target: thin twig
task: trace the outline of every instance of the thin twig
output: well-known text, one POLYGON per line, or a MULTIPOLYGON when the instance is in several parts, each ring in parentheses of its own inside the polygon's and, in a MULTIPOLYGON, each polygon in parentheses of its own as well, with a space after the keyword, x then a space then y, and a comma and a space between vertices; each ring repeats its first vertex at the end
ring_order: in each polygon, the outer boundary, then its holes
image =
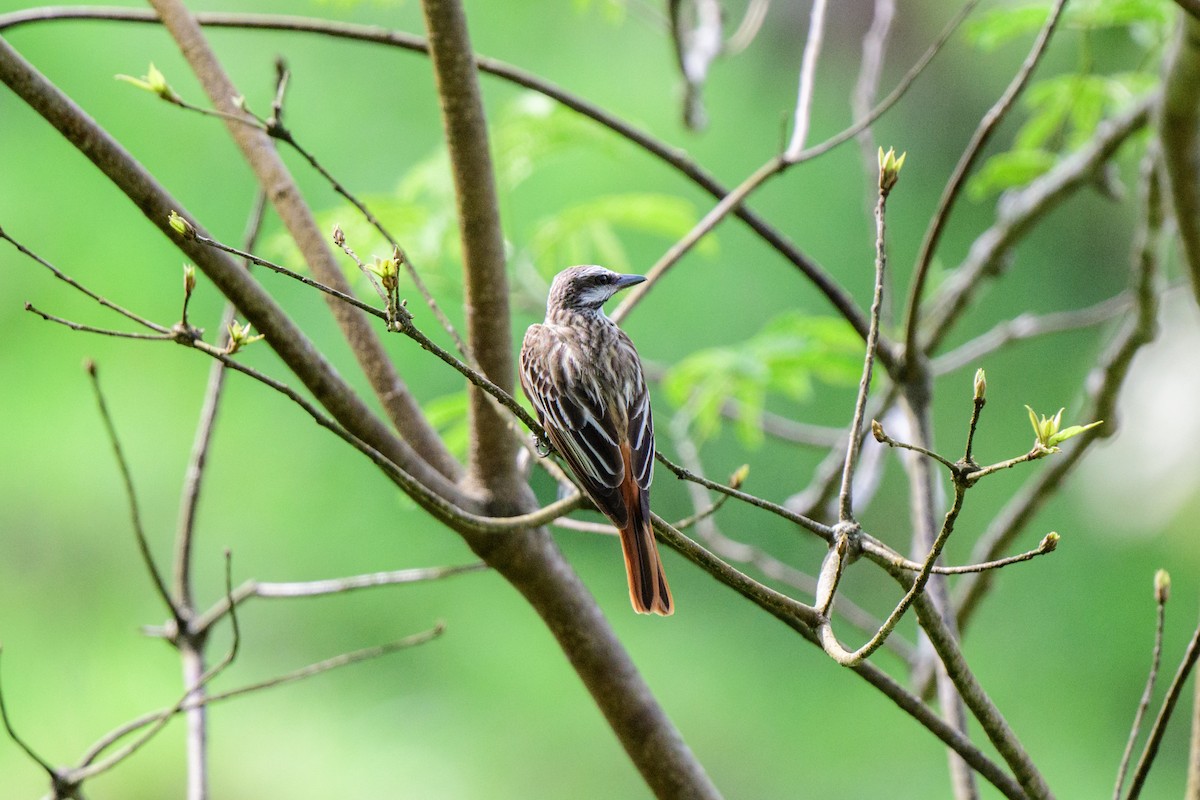
MULTIPOLYGON (((895 12, 895 0, 875 0, 872 21, 862 40, 862 55, 859 73, 851 98, 852 115, 856 121, 866 118, 875 104, 882 72, 882 66, 895 12)), ((865 175, 868 179, 867 209, 873 206, 876 195, 875 182, 869 178, 873 177, 876 158, 876 143, 870 127, 864 127, 856 137, 859 144, 865 175)))
POLYGON ((848 524, 854 521, 852 488, 855 469, 860 449, 866 402, 870 390, 873 368, 879 340, 879 332, 887 258, 886 249, 886 204, 891 185, 884 186, 886 172, 881 149, 879 190, 875 210, 876 233, 875 242, 875 269, 873 298, 869 316, 870 322, 865 351, 863 368, 847 439, 847 446, 840 491, 838 512, 839 522, 848 524))
POLYGON ((81 766, 89 764, 120 739, 162 718, 164 714, 171 715, 230 699, 295 682, 330 670, 386 655, 431 641, 441 635, 446 628, 441 622, 432 629, 386 644, 362 649, 337 656, 258 682, 222 692, 214 692, 202 698, 190 696, 179 708, 169 707, 143 715, 124 724, 107 734, 91 746, 82 759, 81 766))
POLYGON ((935 375, 943 375, 979 361, 983 357, 1000 349, 1013 342, 1046 335, 1096 326, 1119 316, 1130 309, 1134 303, 1132 293, 1127 290, 1105 300, 1084 308, 1053 312, 1041 315, 1026 313, 998 324, 988 331, 933 359, 931 368, 935 375))
POLYGON ((90 380, 109 441, 115 455, 124 486, 138 548, 145 567, 157 592, 174 620, 178 623, 182 623, 180 612, 169 592, 151 553, 149 543, 142 524, 139 504, 133 484, 132 476, 100 385, 95 363, 89 360, 84 365, 90 380))
MULTIPOLYGON (((437 321, 451 338, 461 356, 469 360, 470 356, 465 342, 435 299, 404 249, 366 204, 347 188, 319 162, 313 153, 299 143, 290 129, 283 126, 277 110, 271 118, 265 121, 265 130, 270 136, 289 145, 325 180, 334 191, 348 201, 362 215, 363 219, 381 235, 399 256, 414 286, 434 315, 437 321)), ((279 66, 281 73, 280 87, 285 86, 289 73, 282 62, 279 66)))
MULTIPOLYGON (((70 771, 71 780, 77 784, 108 771, 130 757, 156 736, 183 707, 187 701, 194 693, 219 675, 233 663, 240 649, 240 629, 235 610, 230 610, 232 633, 231 645, 224 657, 215 665, 201 675, 196 685, 187 688, 173 705, 159 715, 140 736, 116 751, 103 760, 86 761, 78 767, 70 771)), ((227 597, 232 591, 231 556, 230 551, 225 550, 225 587, 227 597)))
MULTIPOLYGON (((947 575, 954 574, 966 574, 998 569, 1017 563, 1027 561, 1054 551, 1058 547, 1059 537, 1053 532, 1044 537, 1037 548, 1008 557, 982 563, 957 566, 948 566, 934 565, 931 571, 935 574, 947 575)), ((859 543, 864 553, 874 556, 901 569, 916 572, 923 568, 923 564, 901 557, 874 538, 861 533, 859 543)))
POLYGON ((794 110, 793 129, 789 143, 784 154, 786 159, 795 160, 803 150, 807 138, 811 117, 813 90, 815 83, 815 75, 824 35, 827 0, 814 0, 811 10, 807 37, 802 57, 797 103, 794 110))
MULTIPOLYGON (((457 482, 463 467, 454 459, 426 418, 368 320, 349 306, 326 299, 326 303, 368 383, 391 424, 413 453, 407 461, 418 458, 448 481, 457 482)), ((226 122, 226 129, 262 189, 266 191, 274 209, 313 274, 322 282, 349 295, 352 288, 315 222, 311 207, 307 204, 273 140, 260 127, 226 122)), ((236 115, 249 117, 236 99, 239 93, 191 12, 181 0, 149 0, 214 107, 236 115)))
POLYGON ((26 301, 24 305, 24 310, 32 313, 47 321, 53 322, 69 328, 74 331, 89 333, 116 338, 158 341, 171 341, 175 336, 170 333, 161 333, 151 334, 135 332, 128 332, 91 326, 75 322, 49 313, 41 310, 26 301))
POLYGON ((652 514, 653 525, 659 539, 726 585, 775 615, 790 618, 810 627, 814 626, 822 619, 816 609, 793 599, 752 579, 722 560, 698 543, 683 534, 656 514, 652 514))
MULTIPOLYGON (((224 364, 215 361, 211 366, 202 407, 186 472, 180 505, 180 519, 177 527, 174 566, 174 587, 176 600, 182 609, 195 610, 191 584, 191 559, 196 515, 206 463, 226 374, 224 364)), ((262 224, 266 200, 265 193, 260 191, 256 195, 247 226, 244 250, 252 250, 262 224)), ((233 320, 236 309, 232 303, 226 303, 218 330, 217 348, 224 349, 228 343, 228 327, 233 320)))
POLYGON ((277 599, 287 599, 347 593, 355 590, 430 581, 486 570, 487 566, 482 561, 458 566, 419 568, 371 573, 340 578, 298 582, 268 582, 249 580, 240 585, 228 596, 224 597, 210 609, 197 617, 192 628, 197 632, 206 632, 229 613, 230 604, 239 605, 250 598, 277 599))
POLYGON ((1160 571, 1155 578, 1156 619, 1151 663, 1145 686, 1137 707, 1125 748, 1120 761, 1113 793, 1113 800, 1120 800, 1127 771, 1138 736, 1147 710, 1151 701, 1160 666, 1165 623, 1165 606, 1169 596, 1169 591, 1159 589, 1159 574, 1166 574, 1160 571))
POLYGON ((921 245, 910 287, 904 321, 905 331, 904 346, 907 353, 915 353, 918 344, 917 331, 920 320, 919 308, 925 284, 934 255, 950 215, 970 172, 991 136, 1012 107, 1040 61, 1058 24, 1066 0, 1056 1, 1030 52, 1002 95, 981 120, 944 189, 921 245))
MULTIPOLYGON (((57 788, 61 779, 59 772, 38 754, 17 732, 8 714, 5 698, 5 693, 0 686, 0 718, 7 733, 16 746, 45 771, 57 788)), ((0 647, 0 654, 4 649, 0 647)))
POLYGON ((1197 627, 1187 647, 1183 658, 1173 678, 1148 737, 1132 777, 1127 800, 1136 800, 1140 795, 1155 759, 1167 725, 1176 704, 1183 690, 1183 686, 1200 656, 1200 627, 1197 627))
POLYGON ((834 533, 831 527, 791 511, 784 507, 745 492, 708 479, 694 473, 664 456, 661 452, 655 452, 655 458, 679 478, 697 483, 709 489, 729 495, 744 502, 777 515, 801 526, 829 542, 833 539, 834 533))
MULTIPOLYGON (((169 330, 150 321, 117 304, 110 301, 80 284, 71 277, 58 269, 48 261, 27 248, 8 234, 4 229, 0 227, 0 238, 10 243, 21 253, 46 268, 57 278, 94 300, 102 306, 108 308, 145 327, 162 334, 169 334, 169 330)), ((128 338, 136 338, 131 333, 128 338)), ((27 310, 31 310, 27 305, 27 310)))

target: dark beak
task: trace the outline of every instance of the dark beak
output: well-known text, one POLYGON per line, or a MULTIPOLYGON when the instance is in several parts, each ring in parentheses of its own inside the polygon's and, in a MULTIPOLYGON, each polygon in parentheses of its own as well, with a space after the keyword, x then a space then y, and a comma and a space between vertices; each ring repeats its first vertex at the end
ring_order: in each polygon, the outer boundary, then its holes
POLYGON ((616 282, 616 290, 621 290, 646 281, 646 277, 641 275, 633 274, 620 274, 616 282))

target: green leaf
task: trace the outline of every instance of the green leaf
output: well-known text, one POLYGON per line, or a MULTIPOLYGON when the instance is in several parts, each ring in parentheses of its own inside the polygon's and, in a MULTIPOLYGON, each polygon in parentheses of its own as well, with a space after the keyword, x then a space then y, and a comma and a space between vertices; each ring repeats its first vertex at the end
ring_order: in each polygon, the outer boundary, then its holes
POLYGON ((1044 26, 1049 16, 1050 6, 1048 2, 1004 7, 991 10, 968 23, 965 29, 967 39, 983 50, 992 51, 1015 39, 1030 35, 1044 26))
MULTIPOLYGON (((616 230, 653 235, 673 242, 692 228, 698 218, 695 207, 687 201, 671 195, 655 194, 620 194, 590 199, 568 207, 538 223, 530 239, 529 248, 534 261, 543 275, 553 275, 567 264, 599 262, 614 270, 630 271, 629 260, 616 230)), ((696 246, 699 252, 710 255, 717 249, 713 237, 706 237, 696 246)))
POLYGON ((1059 431, 1049 437, 1048 444, 1051 447, 1056 446, 1062 442, 1100 425, 1104 421, 1097 421, 1083 426, 1075 425, 1059 431))
POLYGON ((1006 151, 990 157, 980 171, 968 181, 968 195, 973 200, 978 201, 1007 189, 1027 184, 1053 167, 1057 159, 1055 154, 1039 149, 1006 151))
POLYGON ((722 407, 729 401, 736 401, 738 409, 736 430, 745 444, 753 448, 762 441, 761 417, 769 397, 781 397, 794 402, 806 401, 812 394, 814 382, 818 380, 833 385, 855 385, 861 373, 862 341, 844 320, 827 317, 814 318, 790 312, 770 320, 759 333, 739 344, 697 351, 669 370, 663 382, 668 400, 691 418, 695 437, 702 442, 720 430, 722 407))

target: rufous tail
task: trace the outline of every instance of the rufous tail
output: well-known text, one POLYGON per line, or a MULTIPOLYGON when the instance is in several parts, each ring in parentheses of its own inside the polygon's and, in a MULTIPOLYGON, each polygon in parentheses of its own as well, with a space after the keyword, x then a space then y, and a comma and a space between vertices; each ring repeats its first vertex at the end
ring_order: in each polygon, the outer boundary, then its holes
POLYGON ((656 544, 650 521, 644 514, 638 503, 631 510, 629 525, 621 530, 620 534, 633 608, 639 613, 669 616, 674 612, 673 602, 656 544))

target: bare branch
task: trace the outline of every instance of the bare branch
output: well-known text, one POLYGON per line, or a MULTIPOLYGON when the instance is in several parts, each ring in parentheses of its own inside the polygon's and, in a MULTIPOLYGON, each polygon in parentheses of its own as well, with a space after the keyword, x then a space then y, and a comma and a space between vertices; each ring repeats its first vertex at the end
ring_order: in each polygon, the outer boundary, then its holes
MULTIPOLYGON (((11 237, 4 229, 0 227, 0 239, 7 241, 25 256, 37 262, 48 270, 57 278, 104 306, 133 321, 160 334, 168 334, 169 330, 157 325, 125 308, 114 303, 80 284, 68 275, 62 272, 52 264, 11 237)), ((137 334, 137 338, 157 338, 147 336, 143 334, 137 334)), ((27 310, 32 310, 27 302, 27 310)), ((130 334, 130 339, 136 335, 130 334)))
POLYGON ((189 696, 179 708, 169 707, 143 715, 126 723, 104 736, 89 748, 80 763, 81 768, 91 763, 122 738, 164 717, 230 699, 295 682, 330 670, 386 655, 431 641, 441 635, 446 628, 439 622, 433 629, 387 644, 363 649, 344 654, 262 681, 222 692, 215 692, 202 697, 189 696))
POLYGON ((1066 0, 1056 1, 1028 56, 1002 95, 983 117, 962 155, 943 192, 921 245, 910 287, 905 315, 905 349, 907 353, 915 353, 918 345, 917 328, 921 320, 919 310, 925 283, 937 247, 954 205, 964 185, 968 174, 981 154, 991 136, 1012 107, 1040 61, 1058 24, 1066 0))
POLYGON ((1113 800, 1120 800, 1127 771, 1136 741, 1146 712, 1151 701, 1160 665, 1165 623, 1165 606, 1169 597, 1169 592, 1165 586, 1160 589, 1160 576, 1166 575, 1165 571, 1161 570, 1155 575, 1156 620, 1151 663, 1143 693, 1138 704, 1124 751, 1120 761, 1113 793, 1113 800))
POLYGON ((85 365, 110 444, 114 452, 123 482, 139 552, 145 567, 157 592, 172 616, 177 622, 181 621, 180 611, 174 602, 156 565, 142 524, 139 506, 133 484, 131 472, 100 386, 95 363, 89 360, 85 365))
POLYGON ((1200 302, 1200 59, 1200 17, 1194 11, 1198 3, 1190 2, 1184 7, 1190 13, 1180 14, 1176 38, 1165 63, 1162 101, 1159 113, 1159 134, 1164 165, 1182 246, 1183 263, 1190 276, 1196 299, 1200 302))
POLYGON ((986 279, 1001 273, 1012 248, 1057 205, 1076 189, 1089 184, 1098 169, 1114 155, 1120 146, 1147 123, 1151 109, 1158 100, 1155 94, 1140 100, 1120 116, 1101 123, 1090 141, 1026 187, 1003 198, 999 204, 996 222, 974 240, 966 258, 941 286, 928 312, 922 315, 921 325, 927 332, 921 350, 932 353, 982 288, 986 279))
POLYGON ((709 489, 726 494, 749 504, 768 511, 797 524, 828 541, 832 541, 834 534, 832 528, 809 518, 791 511, 784 507, 734 488, 713 481, 695 474, 665 457, 661 452, 656 452, 655 458, 679 478, 697 483, 709 489))
MULTIPOLYGON (((174 595, 179 607, 187 612, 194 610, 194 601, 191 584, 191 560, 196 516, 206 463, 226 374, 224 365, 217 360, 211 366, 202 407, 185 476, 180 505, 180 518, 177 526, 173 576, 174 595)), ((266 199, 261 191, 256 195, 245 235, 245 250, 252 250, 260 231, 266 199)), ((235 305, 226 303, 218 330, 217 349, 223 349, 228 343, 228 327, 234 321, 235 305)))
MULTIPOLYGON (((70 779, 77 784, 108 771, 130 757, 157 735, 169 722, 173 715, 179 712, 187 701, 194 693, 220 674, 233 663, 240 649, 240 632, 236 612, 231 609, 230 616, 233 633, 230 648, 220 662, 202 674, 196 685, 187 687, 182 695, 168 710, 161 713, 140 736, 119 749, 101 761, 88 761, 70 771, 70 779)), ((232 592, 231 559, 230 551, 225 551, 225 586, 227 596, 232 592)))
POLYGON ((1127 800, 1138 800, 1164 735, 1167 723, 1183 690, 1183 686, 1200 656, 1200 627, 1197 627, 1188 645, 1183 658, 1170 685, 1151 730, 1131 780, 1127 800))
MULTIPOLYGON (((885 217, 887 197, 899 173, 899 166, 895 165, 889 179, 882 147, 879 151, 879 188, 875 211, 876 232, 875 243, 875 273, 873 298, 869 317, 870 322, 865 351, 864 364, 847 439, 847 446, 839 498, 839 523, 850 523, 854 521, 852 490, 853 479, 860 448, 866 403, 870 389, 873 367, 879 340, 879 332, 887 258, 886 251, 886 226, 885 217), (888 179, 892 184, 884 185, 888 179)), ((903 164, 904 156, 900 156, 899 163, 903 164)), ((893 151, 889 149, 888 156, 893 156, 893 151)))
POLYGON ((167 223, 172 209, 189 218, 183 205, 165 191, 115 140, 13 50, 6 40, 0 39, 0 79, 90 159, 132 202, 202 270, 267 339, 268 343, 320 402, 354 435, 371 442, 395 464, 403 465, 440 496, 465 500, 462 492, 415 453, 407 443, 395 436, 355 393, 271 297, 234 261, 198 242, 180 238, 167 223))
POLYGON ((1129 310, 1133 304, 1132 292, 1127 291, 1085 308, 1053 312, 1041 315, 1026 313, 998 324, 990 330, 933 360, 931 367, 935 375, 943 375, 979 361, 985 356, 1000 349, 1013 342, 1051 334, 1095 326, 1110 320, 1129 310))
MULTIPOLYGON (((1132 294, 1136 298, 1135 313, 1126 323, 1088 379, 1091 407, 1081 415, 1086 418, 1107 420, 1106 425, 1083 434, 1031 482, 1020 490, 994 518, 973 549, 971 561, 989 561, 1001 555, 1092 445, 1101 438, 1112 436, 1118 428, 1115 409, 1118 394, 1138 350, 1154 338, 1157 324, 1160 247, 1164 221, 1156 155, 1150 151, 1143 160, 1141 176, 1143 215, 1132 249, 1132 294)), ((956 588, 956 607, 960 627, 967 624, 990 585, 989 572, 966 577, 956 588)))
MULTIPOLYGON (((447 478, 456 479, 461 469, 423 416, 419 406, 395 370, 378 337, 361 315, 347 305, 330 301, 329 306, 355 356, 392 423, 419 456, 447 478)), ((351 288, 327 245, 298 189, 269 136, 256 125, 247 125, 226 119, 225 125, 313 273, 324 283, 349 295, 351 288)), ((254 121, 234 102, 242 93, 234 86, 209 46, 195 19, 179 0, 152 0, 152 4, 182 52, 215 108, 227 114, 254 121)))
MULTIPOLYGON (((851 98, 852 113, 856 122, 868 117, 876 101, 885 53, 895 12, 895 0, 875 0, 871 25, 863 37, 860 69, 851 98)), ((856 137, 859 143, 865 174, 868 178, 867 208, 873 205, 876 194, 874 182, 869 179, 874 175, 876 144, 870 127, 864 127, 856 137)))
MULTIPOLYGON (((0 720, 12 742, 33 761, 38 764, 51 780, 57 792, 62 784, 63 778, 58 771, 34 751, 30 745, 25 742, 15 729, 8 714, 4 691, 0 687, 0 720)), ((0 654, 4 648, 0 646, 0 654)))
POLYGON ((229 612, 231 604, 238 605, 251 598, 282 599, 320 596, 345 593, 361 589, 431 581, 484 570, 488 568, 482 561, 459 566, 420 568, 371 573, 340 578, 298 582, 266 582, 251 580, 245 582, 194 621, 192 628, 196 633, 206 632, 229 612))
POLYGON ((811 10, 807 38, 802 57, 797 103, 794 112, 793 131, 784 155, 787 160, 792 161, 796 160, 803 149, 808 133, 811 117, 812 99, 816 68, 823 40, 827 5, 826 0, 814 0, 811 10))

